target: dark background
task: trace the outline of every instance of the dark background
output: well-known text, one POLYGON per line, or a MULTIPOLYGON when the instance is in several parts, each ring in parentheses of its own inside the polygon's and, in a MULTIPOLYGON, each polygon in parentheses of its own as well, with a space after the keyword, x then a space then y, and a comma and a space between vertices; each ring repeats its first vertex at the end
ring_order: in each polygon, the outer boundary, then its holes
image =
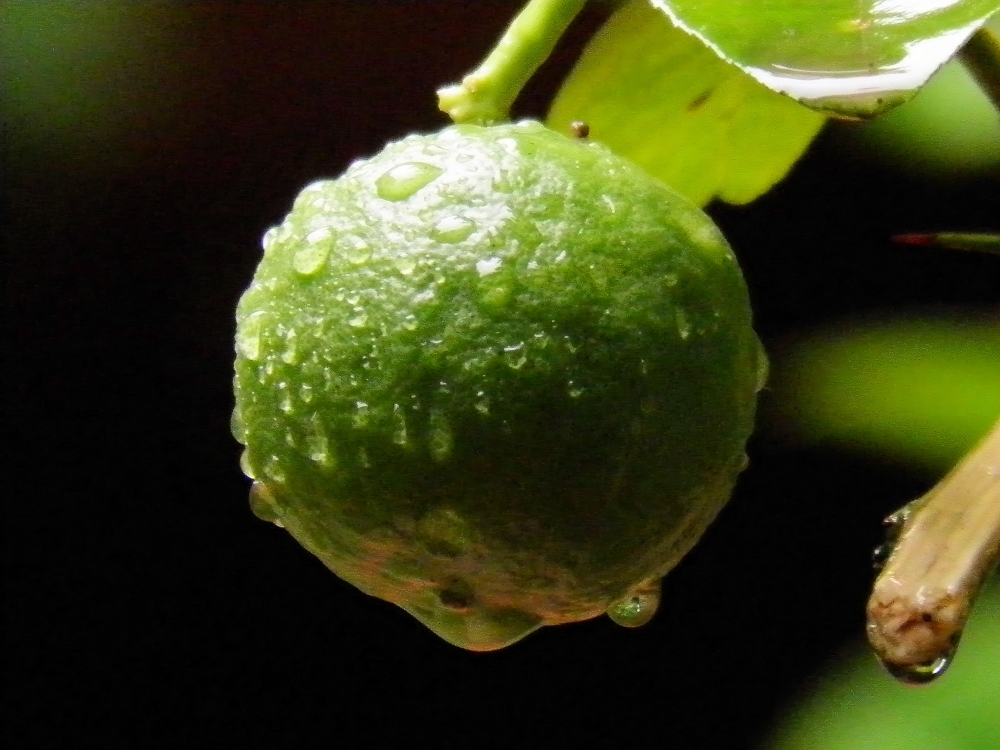
MULTIPOLYGON (((4 119, 4 243, 7 253, 9 451, 6 491, 7 651, 12 734, 18 747, 201 747, 395 747, 407 741, 473 748, 506 741, 522 746, 750 748, 844 642, 859 637, 881 517, 928 487, 934 478, 847 454, 791 448, 759 436, 736 495, 703 542, 665 582, 660 614, 642 630, 626 631, 603 619, 542 631, 498 654, 470 654, 445 644, 395 606, 367 597, 334 577, 282 531, 250 515, 237 445, 230 436, 233 309, 260 256, 259 239, 309 180, 339 174, 353 158, 374 153, 390 138, 443 125, 432 91, 472 67, 512 17, 513 2, 196 4, 172 7, 145 63, 111 55, 101 87, 132 114, 101 131, 71 117, 48 133, 13 115, 4 119)), ((896 173, 849 152, 840 126, 822 135, 786 182, 752 206, 711 208, 744 265, 764 343, 844 316, 921 307, 987 308, 998 301, 1000 258, 892 246, 887 239, 897 231, 998 228, 1000 179, 933 182, 896 173)), ((541 116, 561 77, 602 18, 598 7, 587 11, 519 102, 518 114, 541 116)))

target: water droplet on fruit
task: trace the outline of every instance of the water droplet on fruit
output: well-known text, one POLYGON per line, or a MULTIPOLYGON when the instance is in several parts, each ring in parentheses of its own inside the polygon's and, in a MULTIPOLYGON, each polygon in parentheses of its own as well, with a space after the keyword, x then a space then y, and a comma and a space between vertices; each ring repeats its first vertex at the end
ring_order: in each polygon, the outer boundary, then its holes
POLYGON ((231 433, 236 441, 244 445, 246 444, 247 436, 247 429, 243 419, 240 408, 237 404, 232 411, 230 423, 231 433))
POLYGON ((682 340, 686 340, 689 336, 691 332, 691 326, 686 314, 683 310, 679 309, 675 311, 675 320, 679 336, 682 340))
POLYGON ((297 360, 297 349, 296 332, 292 330, 286 334, 286 347, 281 356, 281 359, 288 364, 295 364, 297 360))
POLYGON ((236 339, 239 352, 250 361, 256 361, 260 356, 260 337, 266 311, 256 311, 242 320, 238 328, 236 339))
POLYGON ((607 612, 612 621, 621 626, 630 628, 639 627, 649 622, 655 614, 658 608, 660 600, 660 581, 657 580, 641 584, 613 603, 608 607, 607 612))
POLYGON ((476 269, 480 277, 484 277, 498 271, 502 263, 502 259, 498 257, 489 257, 476 262, 476 269))
POLYGON ((252 479, 256 478, 253 468, 252 469, 249 453, 249 449, 245 449, 241 453, 239 462, 241 470, 247 478, 252 479))
POLYGON ((321 228, 310 233, 306 238, 306 245, 295 253, 292 263, 294 270, 301 275, 307 276, 316 273, 325 263, 329 254, 332 241, 332 234, 328 228, 321 228))
POLYGON ((277 504, 275 499, 269 488, 263 483, 254 481, 249 491, 249 503, 252 513, 261 520, 281 526, 277 509, 277 504))
POLYGON ((504 347, 504 360, 508 367, 515 370, 519 369, 526 363, 527 359, 524 349, 524 343, 522 342, 515 345, 504 347))
POLYGON ((325 469, 332 469, 335 465, 335 460, 331 451, 328 438, 318 414, 313 414, 309 421, 306 439, 306 448, 308 457, 325 469))
POLYGON ((477 393, 477 400, 474 405, 474 407, 481 416, 489 416, 490 412, 490 398, 484 394, 485 393, 481 391, 477 393))
POLYGON ((367 261, 372 255, 372 250, 370 244, 359 238, 355 237, 347 239, 342 248, 342 254, 347 261, 354 264, 361 264, 367 261))
POLYGON ((397 258, 394 264, 399 272, 404 275, 410 275, 416 267, 416 261, 411 257, 404 255, 404 256, 397 258))
POLYGON ((442 219, 433 227, 430 234, 432 239, 445 244, 454 244, 463 241, 469 237, 475 229, 475 225, 469 221, 460 217, 454 216, 450 216, 442 219))
POLYGON ((406 446, 409 442, 407 430, 407 425, 405 415, 402 408, 399 404, 393 404, 393 419, 394 427, 392 437, 394 443, 401 446, 406 446))
POLYGON ((262 241, 262 245, 265 255, 271 252, 276 245, 276 238, 280 227, 275 226, 268 229, 263 236, 262 241))
POLYGON ((429 416, 429 436, 428 441, 429 451, 433 459, 438 462, 444 462, 451 456, 454 439, 450 423, 444 413, 437 409, 431 409, 429 416))
POLYGON ((439 167, 423 162, 408 162, 394 167, 376 179, 375 184, 378 196, 388 201, 400 201, 408 198, 442 174, 443 170, 439 167))

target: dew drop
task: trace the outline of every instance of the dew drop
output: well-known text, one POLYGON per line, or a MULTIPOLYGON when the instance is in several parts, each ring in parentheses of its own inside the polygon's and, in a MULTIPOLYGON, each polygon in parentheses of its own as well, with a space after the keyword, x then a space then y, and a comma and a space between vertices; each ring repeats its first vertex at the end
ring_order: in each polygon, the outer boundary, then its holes
POLYGON ((490 412, 490 398, 484 394, 485 393, 481 391, 477 393, 477 400, 474 405, 474 407, 481 416, 489 416, 490 412))
POLYGON ((277 483, 282 484, 286 481, 286 476, 280 465, 280 462, 277 456, 271 456, 264 468, 264 474, 270 479, 277 483))
POLYGON ((631 628, 639 627, 649 622, 655 614, 658 608, 660 600, 660 580, 655 580, 641 584, 610 605, 607 610, 608 616, 618 625, 631 628))
POLYGON ((282 361, 288 364, 295 364, 298 356, 297 347, 296 332, 292 330, 286 334, 286 347, 281 356, 282 361))
POLYGON ((413 258, 404 255, 404 256, 397 258, 394 263, 397 270, 404 275, 411 275, 416 266, 416 262, 413 258))
POLYGON ((309 422, 306 438, 306 448, 308 457, 323 468, 328 470, 334 468, 336 463, 330 447, 328 438, 318 414, 313 414, 309 422))
POLYGON ((253 468, 252 469, 249 453, 249 448, 242 451, 239 462, 241 470, 247 478, 252 479, 256 478, 253 468))
POLYGON ((357 264, 361 264, 367 261, 372 255, 372 250, 369 244, 360 238, 355 238, 347 242, 343 250, 342 254, 350 263, 357 264))
POLYGON ((484 277, 498 271, 502 263, 502 259, 498 257, 491 257, 480 260, 476 262, 476 269, 480 277, 484 277))
POLYGON ((395 444, 402 446, 408 445, 409 441, 407 430, 407 425, 405 415, 402 408, 399 404, 394 404, 393 409, 393 419, 394 425, 392 439, 395 444))
POLYGON ((516 345, 504 347, 504 360, 508 367, 515 370, 519 369, 528 361, 524 349, 524 343, 522 342, 516 345))
POLYGON ((280 527, 284 525, 280 523, 276 500, 268 487, 263 483, 254 481, 249 491, 249 503, 252 513, 261 520, 268 522, 274 523, 280 527))
POLYGON ((242 320, 238 328, 236 339, 238 351, 247 359, 251 361, 257 361, 260 356, 260 337, 263 324, 263 316, 267 313, 263 311, 257 311, 242 320))
POLYGON ((305 238, 308 244, 297 251, 293 257, 292 264, 295 271, 301 275, 306 276, 314 274, 321 269, 327 259, 330 249, 330 239, 331 235, 329 229, 323 228, 310 234, 305 238))
POLYGON ((232 411, 230 423, 231 432, 235 440, 241 444, 246 445, 247 435, 247 429, 239 406, 237 404, 232 411))
POLYGON ((262 241, 262 245, 265 255, 269 254, 273 250, 277 243, 277 236, 280 228, 276 226, 268 229, 263 236, 262 241))
POLYGON ((449 244, 453 244, 461 242, 468 238, 474 230, 476 226, 471 222, 458 216, 450 216, 442 219, 433 227, 430 233, 431 238, 441 243, 449 244))
POLYGON ((890 675, 900 682, 909 685, 921 685, 929 683, 941 677, 951 664, 955 653, 955 647, 927 663, 913 665, 898 665, 882 660, 882 665, 890 675))
POLYGON ((675 320, 679 336, 682 340, 686 340, 689 336, 691 332, 691 326, 686 314, 683 310, 679 309, 675 311, 675 320))
POLYGON ((408 198, 442 174, 444 170, 434 165, 423 162, 408 162, 394 167, 377 178, 375 182, 376 191, 379 197, 391 201, 400 201, 408 198))

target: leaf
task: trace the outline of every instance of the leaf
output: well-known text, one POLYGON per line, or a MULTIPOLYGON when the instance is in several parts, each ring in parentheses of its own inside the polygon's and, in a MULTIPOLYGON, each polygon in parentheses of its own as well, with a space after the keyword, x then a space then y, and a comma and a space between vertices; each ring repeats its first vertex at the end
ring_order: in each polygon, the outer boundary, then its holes
POLYGON ((1000 6, 998 0, 649 0, 681 27, 698 37, 723 58, 734 63, 768 87, 828 113, 853 118, 870 118, 909 99, 946 60, 950 59, 965 42, 1000 6))
POLYGON ((697 40, 679 30, 644 0, 637 0, 617 11, 589 44, 554 101, 548 117, 549 126, 567 133, 573 120, 587 122, 592 137, 653 174, 701 206, 715 197, 737 205, 750 202, 781 180, 823 125, 824 117, 765 88, 733 66, 722 61, 697 40))
POLYGON ((774 356, 770 426, 788 438, 812 443, 831 443, 937 470, 951 466, 986 433, 1000 415, 1000 322, 995 318, 936 318, 887 319, 878 323, 846 327, 807 338, 774 356))

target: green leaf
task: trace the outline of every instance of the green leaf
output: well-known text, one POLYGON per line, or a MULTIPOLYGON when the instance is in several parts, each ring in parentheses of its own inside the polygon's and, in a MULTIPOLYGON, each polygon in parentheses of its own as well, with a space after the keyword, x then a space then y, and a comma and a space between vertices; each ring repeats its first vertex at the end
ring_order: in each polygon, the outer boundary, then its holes
POLYGON ((839 445, 940 471, 952 465, 987 432, 1000 415, 1000 323, 995 317, 979 319, 941 318, 892 319, 873 324, 846 327, 807 338, 773 357, 770 428, 796 441, 839 445))
POLYGON ((697 40, 679 30, 644 0, 637 0, 617 11, 590 43, 554 101, 548 119, 549 126, 567 133, 572 121, 586 121, 592 137, 653 174, 701 206, 716 196, 735 205, 750 202, 778 182, 805 150, 823 124, 824 117, 764 87, 733 66, 722 61, 697 40))
POLYGON ((650 0, 677 24, 702 40, 722 57, 731 61, 771 89, 785 93, 813 107, 839 116, 868 118, 908 100, 1000 6, 998 0, 650 0))

